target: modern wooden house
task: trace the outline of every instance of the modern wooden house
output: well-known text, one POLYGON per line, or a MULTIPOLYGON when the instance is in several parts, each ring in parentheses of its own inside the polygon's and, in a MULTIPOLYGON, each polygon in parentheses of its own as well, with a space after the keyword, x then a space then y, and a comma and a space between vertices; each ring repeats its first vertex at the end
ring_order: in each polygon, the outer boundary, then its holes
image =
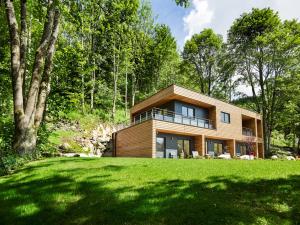
POLYGON ((118 157, 141 157, 164 158, 176 158, 180 155, 186 157, 191 156, 192 152, 197 151, 199 155, 211 155, 215 156, 229 152, 231 156, 249 155, 251 154, 260 158, 264 157, 263 141, 262 136, 262 120, 261 115, 256 113, 199 93, 175 85, 171 85, 143 101, 133 106, 130 111, 131 119, 131 126, 114 133, 114 139, 115 147, 114 155, 118 157))

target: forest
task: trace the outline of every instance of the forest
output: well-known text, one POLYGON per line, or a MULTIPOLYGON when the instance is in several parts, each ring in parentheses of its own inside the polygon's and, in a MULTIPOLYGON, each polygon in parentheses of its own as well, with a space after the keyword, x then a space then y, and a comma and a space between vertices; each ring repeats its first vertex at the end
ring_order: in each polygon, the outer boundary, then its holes
MULTIPOLYGON (((51 133, 50 124, 77 118, 97 118, 104 123, 125 124, 129 122, 129 109, 136 103, 173 83, 260 113, 263 119, 264 143, 267 156, 276 147, 292 150, 295 154, 300 154, 300 25, 298 20, 282 20, 277 12, 269 8, 254 8, 234 20, 225 38, 208 28, 194 35, 180 49, 169 27, 165 24, 158 23, 152 9, 151 2, 146 0, 84 0, 22 0, 18 1, 4 0, 0 2, 0 156, 2 165, 18 163, 17 157, 33 159, 39 157, 43 151, 47 151, 47 139, 51 133), (239 91, 240 86, 252 88, 250 97, 239 91)), ((188 2, 176 0, 177 7, 188 7, 188 2)))

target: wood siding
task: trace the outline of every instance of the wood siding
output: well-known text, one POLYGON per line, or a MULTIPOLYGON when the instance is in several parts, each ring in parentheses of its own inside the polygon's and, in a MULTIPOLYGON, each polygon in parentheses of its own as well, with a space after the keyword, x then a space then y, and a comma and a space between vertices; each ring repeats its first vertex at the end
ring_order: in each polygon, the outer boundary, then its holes
POLYGON ((227 146, 232 156, 235 155, 236 142, 244 142, 249 141, 249 137, 242 135, 242 120, 249 119, 249 124, 246 122, 247 127, 253 129, 255 136, 251 137, 251 141, 256 142, 256 151, 261 159, 264 154, 262 140, 262 120, 261 115, 256 113, 233 105, 198 93, 175 85, 172 85, 143 101, 131 108, 131 117, 141 112, 168 102, 172 100, 176 100, 203 107, 208 109, 209 113, 209 119, 213 120, 216 129, 209 129, 193 126, 157 120, 152 119, 137 125, 122 130, 117 133, 116 148, 117 156, 151 157, 155 157, 156 147, 156 135, 158 132, 165 133, 194 136, 195 140, 194 146, 201 156, 205 154, 205 138, 225 140, 227 146), (230 113, 230 123, 225 123, 221 121, 221 112, 230 113))
POLYGON ((131 157, 152 157, 153 155, 153 135, 152 122, 153 121, 149 120, 131 127, 127 128, 124 129, 118 132, 117 131, 116 140, 116 156, 131 157))

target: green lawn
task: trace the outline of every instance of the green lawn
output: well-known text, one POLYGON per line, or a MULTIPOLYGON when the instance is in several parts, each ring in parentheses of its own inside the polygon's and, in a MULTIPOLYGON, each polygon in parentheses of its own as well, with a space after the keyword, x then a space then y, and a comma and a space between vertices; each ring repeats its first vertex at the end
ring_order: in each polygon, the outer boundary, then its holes
POLYGON ((56 158, 31 163, 21 170, 12 175, 0 178, 0 224, 21 224, 38 225, 47 224, 51 225, 62 224, 181 224, 300 224, 300 161, 258 161, 192 160, 140 159, 120 158, 85 159, 81 158, 56 158))

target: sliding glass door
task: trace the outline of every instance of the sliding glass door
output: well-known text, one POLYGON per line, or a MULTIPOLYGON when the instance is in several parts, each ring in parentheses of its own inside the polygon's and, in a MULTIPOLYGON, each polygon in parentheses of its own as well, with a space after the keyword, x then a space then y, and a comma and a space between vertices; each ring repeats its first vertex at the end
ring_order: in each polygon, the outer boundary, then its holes
POLYGON ((156 158, 164 158, 165 156, 165 138, 161 137, 157 137, 156 140, 156 158))
POLYGON ((178 139, 177 142, 177 147, 178 155, 179 157, 181 153, 184 153, 184 157, 187 158, 190 154, 190 140, 186 140, 178 139))
POLYGON ((224 143, 222 141, 214 140, 207 140, 206 143, 206 153, 212 156, 217 156, 223 154, 224 147, 224 143))

